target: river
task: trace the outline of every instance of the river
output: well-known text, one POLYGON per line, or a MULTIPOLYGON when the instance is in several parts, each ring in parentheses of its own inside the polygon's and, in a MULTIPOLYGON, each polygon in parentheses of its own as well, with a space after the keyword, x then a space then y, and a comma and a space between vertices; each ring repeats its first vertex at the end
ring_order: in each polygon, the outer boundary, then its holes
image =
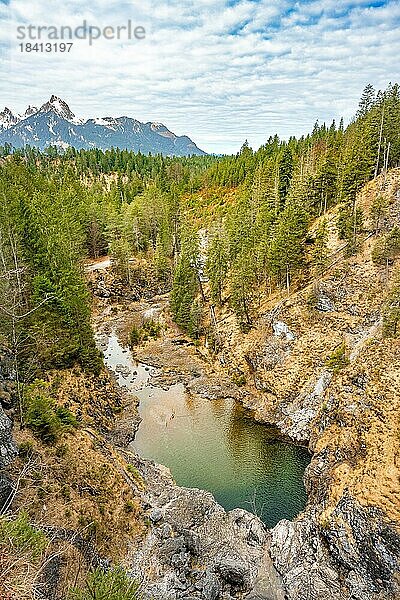
POLYGON ((135 361, 130 351, 122 346, 116 334, 113 330, 102 347, 106 364, 115 374, 120 385, 125 387, 139 398, 139 411, 142 420, 132 446, 135 451, 145 458, 153 460, 168 467, 178 485, 209 490, 226 510, 240 507, 255 513, 271 528, 282 518, 293 519, 305 506, 307 498, 303 483, 304 471, 310 460, 309 452, 304 448, 282 441, 275 430, 256 422, 235 400, 207 400, 187 396, 183 384, 176 384, 166 389, 151 385, 152 367, 135 361))

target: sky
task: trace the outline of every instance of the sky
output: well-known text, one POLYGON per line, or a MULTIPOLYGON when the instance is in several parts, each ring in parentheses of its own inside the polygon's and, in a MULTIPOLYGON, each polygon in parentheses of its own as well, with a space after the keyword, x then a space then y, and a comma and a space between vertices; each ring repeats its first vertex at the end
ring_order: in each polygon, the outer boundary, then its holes
POLYGON ((136 0, 129 2, 110 0, 69 0, 65 3, 53 0, 0 0, 0 104, 18 112, 23 112, 28 104, 40 106, 54 94, 64 99, 76 115, 84 118, 126 115, 140 120, 161 122, 178 135, 188 134, 206 152, 224 153, 237 152, 246 138, 255 149, 276 133, 283 138, 310 132, 316 120, 330 122, 343 116, 346 122, 354 115, 363 89, 368 82, 379 88, 400 79, 400 0, 297 0, 136 0), (145 27, 146 39, 118 40, 98 39, 90 47, 87 40, 74 40, 70 53, 20 52, 17 26, 80 26, 85 19, 87 24, 101 28, 126 25, 129 18, 133 27, 145 27))

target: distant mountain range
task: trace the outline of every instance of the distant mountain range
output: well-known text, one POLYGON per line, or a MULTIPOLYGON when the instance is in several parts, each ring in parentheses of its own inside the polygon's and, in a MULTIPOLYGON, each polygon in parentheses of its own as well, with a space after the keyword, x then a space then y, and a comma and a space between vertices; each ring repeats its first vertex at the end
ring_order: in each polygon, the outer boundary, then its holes
POLYGON ((0 145, 9 144, 15 148, 20 148, 28 145, 43 150, 50 146, 54 146, 64 149, 71 147, 78 149, 86 149, 97 148, 104 150, 114 148, 128 149, 137 152, 178 156, 199 155, 205 154, 188 136, 178 136, 171 132, 165 125, 155 122, 143 123, 135 119, 124 116, 116 118, 110 117, 96 118, 85 120, 77 118, 70 109, 67 103, 53 94, 49 101, 39 107, 29 106, 23 114, 15 115, 7 106, 0 114, 0 145))

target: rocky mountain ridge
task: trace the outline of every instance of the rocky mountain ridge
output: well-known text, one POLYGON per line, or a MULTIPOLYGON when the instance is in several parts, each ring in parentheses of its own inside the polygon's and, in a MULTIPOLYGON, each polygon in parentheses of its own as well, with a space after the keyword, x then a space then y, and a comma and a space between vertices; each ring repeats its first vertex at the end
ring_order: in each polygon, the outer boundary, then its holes
POLYGON ((7 106, 0 114, 0 145, 8 144, 15 148, 20 148, 28 145, 42 150, 52 146, 64 149, 71 147, 78 149, 98 148, 102 150, 117 148, 132 150, 136 152, 181 156, 200 155, 205 155, 188 136, 176 136, 163 124, 154 122, 142 123, 135 119, 124 116, 116 118, 111 117, 95 118, 86 120, 76 117, 66 102, 53 94, 50 99, 39 108, 29 106, 22 115, 14 115, 7 106))

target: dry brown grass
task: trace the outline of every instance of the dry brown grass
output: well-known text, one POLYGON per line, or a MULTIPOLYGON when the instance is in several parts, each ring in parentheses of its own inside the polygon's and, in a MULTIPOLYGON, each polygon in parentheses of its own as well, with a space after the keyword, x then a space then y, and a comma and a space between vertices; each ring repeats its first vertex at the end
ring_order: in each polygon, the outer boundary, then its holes
POLYGON ((115 405, 122 399, 113 382, 106 374, 96 381, 79 370, 71 370, 58 373, 51 373, 49 377, 51 383, 48 391, 58 405, 66 406, 80 418, 80 428, 64 431, 54 444, 44 444, 29 429, 14 427, 14 438, 23 451, 13 465, 12 472, 14 480, 21 479, 13 505, 14 510, 24 508, 34 522, 40 525, 51 525, 77 531, 90 539, 100 553, 118 561, 124 556, 127 547, 141 537, 144 527, 138 490, 143 485, 129 469, 127 464, 98 429, 110 429, 114 421, 115 405))
MULTIPOLYGON (((35 439, 28 430, 15 432, 17 442, 31 448, 32 464, 30 469, 23 477, 13 506, 25 508, 33 520, 40 524, 53 525, 83 532, 90 537, 100 552, 118 560, 124 555, 127 545, 140 535, 143 529, 140 502, 134 488, 140 484, 127 469, 127 465, 105 440, 93 431, 85 430, 64 434, 54 446, 48 446, 35 439)), ((16 476, 23 465, 23 459, 15 461, 13 468, 16 476)))
MULTIPOLYGON (((321 481, 320 491, 325 498, 328 512, 332 510, 346 488, 363 504, 379 507, 394 521, 400 522, 400 340, 383 337, 379 319, 385 299, 389 293, 399 268, 398 261, 387 267, 374 264, 370 257, 377 238, 399 221, 400 207, 400 168, 389 172, 384 188, 382 176, 367 185, 359 196, 358 203, 365 215, 366 236, 373 227, 368 215, 375 197, 383 193, 387 201, 387 212, 382 224, 382 232, 367 239, 356 256, 347 259, 342 252, 337 262, 319 281, 308 284, 288 298, 276 291, 270 295, 267 290, 260 294, 259 320, 256 327, 246 335, 240 332, 233 317, 226 309, 220 313, 220 333, 224 340, 231 368, 245 372, 249 391, 248 404, 254 408, 260 420, 273 422, 280 414, 280 405, 295 399, 325 366, 335 350, 344 342, 351 362, 336 373, 321 403, 321 411, 330 397, 336 408, 329 416, 331 423, 323 432, 316 427, 311 441, 315 452, 328 451, 330 466, 329 480, 321 481), (297 337, 285 350, 285 343, 276 344, 271 324, 273 319, 284 321, 297 337), (309 303, 311 295, 322 291, 334 302, 334 312, 318 312, 309 303), (261 392, 251 385, 252 379, 245 359, 245 355, 254 357, 260 363, 257 369, 257 380, 267 391, 261 392), (362 388, 354 381, 361 377, 367 382, 362 388), (272 351, 278 359, 276 365, 268 355, 272 351)), ((337 235, 335 224, 337 209, 328 212, 329 232, 328 246, 333 254, 342 244, 337 235)))

